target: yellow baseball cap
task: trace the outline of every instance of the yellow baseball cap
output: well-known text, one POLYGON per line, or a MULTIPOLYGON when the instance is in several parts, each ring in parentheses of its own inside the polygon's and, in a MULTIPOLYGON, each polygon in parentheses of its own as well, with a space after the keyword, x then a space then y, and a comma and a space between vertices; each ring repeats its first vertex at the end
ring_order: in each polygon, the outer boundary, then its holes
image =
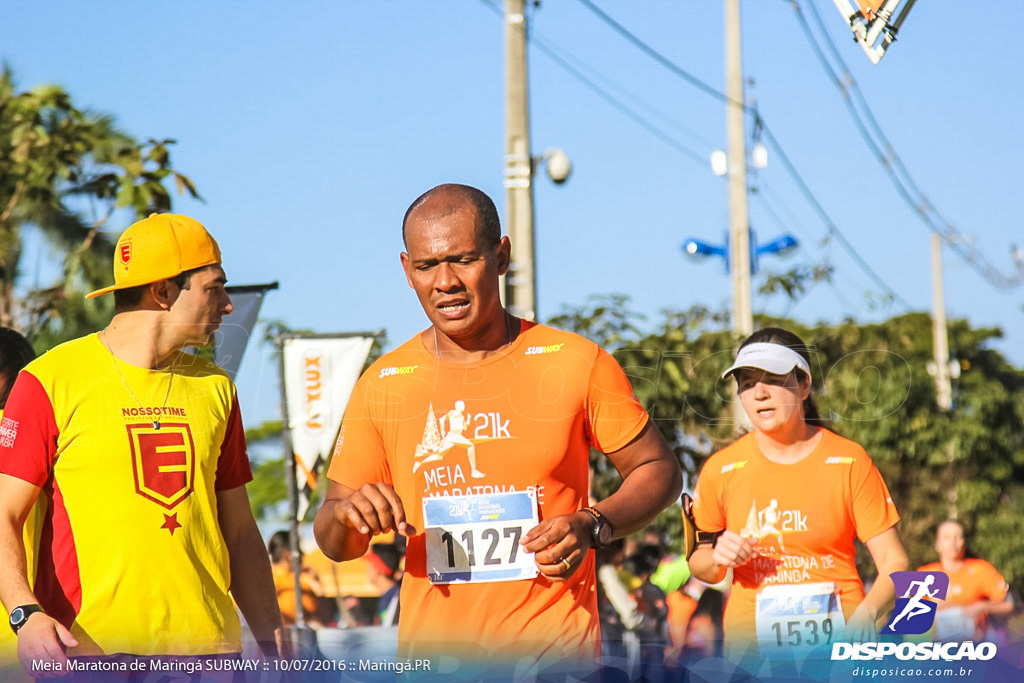
POLYGON ((189 217, 173 214, 152 214, 147 218, 136 222, 123 233, 117 242, 114 259, 114 285, 91 292, 85 298, 94 298, 112 291, 144 285, 174 277, 188 270, 221 263, 221 255, 218 244, 200 223, 189 217))

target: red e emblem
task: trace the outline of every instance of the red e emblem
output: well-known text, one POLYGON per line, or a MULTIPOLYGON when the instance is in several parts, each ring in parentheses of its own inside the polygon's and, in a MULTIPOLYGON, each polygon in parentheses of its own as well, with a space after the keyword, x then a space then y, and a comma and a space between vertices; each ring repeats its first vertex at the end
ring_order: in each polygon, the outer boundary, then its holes
POLYGON ((131 241, 129 240, 119 245, 119 258, 122 265, 127 267, 132 257, 131 241))
POLYGON ((173 509, 193 491, 195 468, 195 450, 189 426, 184 423, 162 423, 159 430, 154 429, 151 423, 127 425, 132 455, 133 474, 137 493, 169 510, 173 509))

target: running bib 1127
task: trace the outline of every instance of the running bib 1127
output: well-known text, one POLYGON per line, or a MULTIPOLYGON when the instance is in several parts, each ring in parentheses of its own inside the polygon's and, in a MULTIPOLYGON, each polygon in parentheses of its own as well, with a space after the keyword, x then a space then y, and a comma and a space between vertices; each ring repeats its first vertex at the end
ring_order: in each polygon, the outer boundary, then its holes
POLYGON ((426 542, 427 575, 434 584, 505 581, 535 578, 537 571, 533 553, 526 552, 519 543, 522 537, 539 522, 536 491, 529 491, 428 498, 423 499, 423 514, 426 542))

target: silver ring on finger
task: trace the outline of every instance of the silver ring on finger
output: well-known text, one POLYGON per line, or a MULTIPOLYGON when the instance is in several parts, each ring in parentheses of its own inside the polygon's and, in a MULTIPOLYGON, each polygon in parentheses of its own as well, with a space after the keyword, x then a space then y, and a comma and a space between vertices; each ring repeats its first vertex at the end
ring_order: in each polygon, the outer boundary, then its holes
POLYGON ((565 570, 565 571, 569 571, 571 568, 571 564, 567 558, 562 558, 560 563, 564 566, 565 570))

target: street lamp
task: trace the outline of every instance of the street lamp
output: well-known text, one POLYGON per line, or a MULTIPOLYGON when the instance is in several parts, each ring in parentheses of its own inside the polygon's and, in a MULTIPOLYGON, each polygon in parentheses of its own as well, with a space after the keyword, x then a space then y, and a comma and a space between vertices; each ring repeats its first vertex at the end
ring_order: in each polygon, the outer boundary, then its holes
MULTIPOLYGON (((750 273, 755 274, 758 269, 758 257, 769 254, 783 256, 791 252, 799 246, 798 240, 790 234, 784 234, 764 244, 757 244, 756 235, 751 229, 749 242, 750 248, 750 273)), ((691 257, 704 258, 712 256, 722 257, 725 262, 726 273, 730 273, 729 242, 727 233, 724 245, 713 245, 694 238, 687 239, 681 246, 682 250, 691 257)))
MULTIPOLYGON (((711 256, 719 256, 726 259, 728 258, 727 248, 723 246, 711 245, 692 238, 683 243, 682 248, 688 255, 704 257, 711 256)), ((728 271, 728 261, 726 261, 726 267, 728 271)))

